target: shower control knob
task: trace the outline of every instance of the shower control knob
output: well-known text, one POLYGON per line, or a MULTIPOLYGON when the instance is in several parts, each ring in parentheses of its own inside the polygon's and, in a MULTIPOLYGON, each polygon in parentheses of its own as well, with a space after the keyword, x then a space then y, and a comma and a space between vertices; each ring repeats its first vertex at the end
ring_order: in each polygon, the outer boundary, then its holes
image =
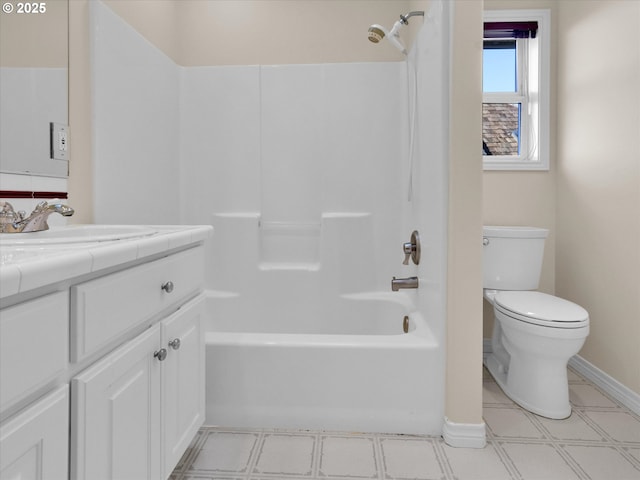
POLYGON ((175 350, 177 350, 180 348, 181 344, 181 342, 179 338, 176 338, 168 342, 168 346, 175 350))
POLYGON ((161 288, 163 290, 167 293, 171 293, 173 291, 174 287, 174 285, 172 281, 168 281, 162 285, 161 288))
POLYGON ((407 242, 403 244, 403 249, 405 256, 404 261, 402 262, 405 266, 409 264, 409 260, 413 251, 413 246, 411 243, 407 242))
POLYGON ((409 259, 411 258, 414 264, 418 265, 420 261, 421 248, 420 245, 419 233, 417 231, 413 231, 411 235, 411 241, 403 244, 403 250, 405 257, 403 262, 404 266, 409 264, 409 259))
POLYGON ((161 348, 160 350, 154 352, 154 358, 156 358, 160 361, 164 361, 165 360, 167 355, 167 351, 165 348, 161 348))

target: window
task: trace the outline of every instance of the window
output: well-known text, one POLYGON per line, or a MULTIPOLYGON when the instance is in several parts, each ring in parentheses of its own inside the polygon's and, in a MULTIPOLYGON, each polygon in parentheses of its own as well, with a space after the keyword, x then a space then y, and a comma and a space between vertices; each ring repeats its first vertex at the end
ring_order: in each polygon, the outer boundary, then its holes
POLYGON ((548 10, 498 10, 484 12, 483 68, 483 161, 485 170, 549 170, 549 66, 550 46, 549 42, 550 16, 548 10))

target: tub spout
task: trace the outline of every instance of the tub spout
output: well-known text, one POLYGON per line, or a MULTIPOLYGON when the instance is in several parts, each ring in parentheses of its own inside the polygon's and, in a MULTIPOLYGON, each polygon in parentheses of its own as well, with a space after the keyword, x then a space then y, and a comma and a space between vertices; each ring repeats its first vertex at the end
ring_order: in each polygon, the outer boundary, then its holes
POLYGON ((391 283, 391 287, 392 291, 398 291, 401 289, 413 289, 418 288, 418 277, 399 278, 393 277, 391 283))

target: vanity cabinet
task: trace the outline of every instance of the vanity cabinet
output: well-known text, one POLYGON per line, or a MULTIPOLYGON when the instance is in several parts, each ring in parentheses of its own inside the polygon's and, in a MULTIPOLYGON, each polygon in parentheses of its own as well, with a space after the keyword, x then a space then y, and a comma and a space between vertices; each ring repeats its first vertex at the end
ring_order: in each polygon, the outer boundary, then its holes
POLYGON ((74 250, 74 267, 59 273, 62 256, 56 256, 47 270, 31 263, 21 271, 23 283, 37 286, 6 296, 1 295, 0 332, 0 479, 85 480, 114 479, 167 480, 205 419, 204 303, 204 240, 211 235, 211 227, 174 227, 164 238, 155 237, 88 251, 84 262, 74 250), (47 283, 33 281, 32 271, 47 278, 47 283), (87 271, 78 273, 79 266, 86 265, 87 271))
POLYGON ((160 478, 160 397, 161 393, 160 374, 160 364, 153 356, 154 351, 160 348, 160 325, 150 329, 103 359, 87 371, 73 379, 71 383, 73 410, 72 414, 71 479, 89 479, 126 478, 148 480, 160 478))
POLYGON ((164 478, 169 476, 188 447, 205 418, 205 382, 204 299, 202 295, 193 302, 162 322, 162 330, 163 344, 167 350, 167 356, 162 365, 162 404, 161 413, 163 425, 163 456, 164 478))
POLYGON ((66 480, 68 476, 69 406, 68 385, 64 385, 33 404, 0 426, 0 478, 4 480, 66 480))
POLYGON ((71 383, 73 412, 72 420, 71 479, 113 479, 122 478, 155 480, 168 477, 204 420, 204 347, 202 330, 203 298, 199 296, 171 315, 120 347, 74 378, 71 383))
POLYGON ((71 362, 79 362, 83 360, 137 326, 145 323, 164 310, 183 301, 201 288, 204 281, 202 262, 203 253, 201 249, 196 248, 187 250, 147 263, 97 278, 71 287, 71 362))
POLYGON ((57 292, 1 310, 0 323, 0 411, 4 411, 66 370, 68 365, 68 295, 64 292, 57 292), (15 365, 21 366, 18 370, 15 365))
MULTIPOLYGON (((57 379, 68 368, 68 295, 64 292, 58 292, 3 309, 0 315, 0 412, 6 412, 57 379)), ((66 479, 68 475, 68 430, 69 404, 68 385, 64 385, 35 402, 0 425, 0 480, 24 479, 66 479)))

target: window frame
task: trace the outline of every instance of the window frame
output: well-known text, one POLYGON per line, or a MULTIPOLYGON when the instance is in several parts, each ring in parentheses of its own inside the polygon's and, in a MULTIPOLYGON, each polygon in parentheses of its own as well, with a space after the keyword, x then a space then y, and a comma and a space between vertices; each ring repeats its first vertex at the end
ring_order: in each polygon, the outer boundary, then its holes
POLYGON ((525 41, 516 40, 518 75, 518 85, 517 92, 508 93, 494 92, 483 93, 483 103, 522 103, 520 130, 520 155, 483 155, 483 170, 494 170, 545 171, 549 170, 550 72, 550 11, 546 9, 524 10, 484 10, 484 22, 538 21, 538 29, 536 38, 525 41), (525 50, 528 46, 528 66, 528 95, 522 91, 522 55, 527 54, 525 50), (531 128, 537 138, 537 144, 533 150, 533 156, 528 156, 531 128))

